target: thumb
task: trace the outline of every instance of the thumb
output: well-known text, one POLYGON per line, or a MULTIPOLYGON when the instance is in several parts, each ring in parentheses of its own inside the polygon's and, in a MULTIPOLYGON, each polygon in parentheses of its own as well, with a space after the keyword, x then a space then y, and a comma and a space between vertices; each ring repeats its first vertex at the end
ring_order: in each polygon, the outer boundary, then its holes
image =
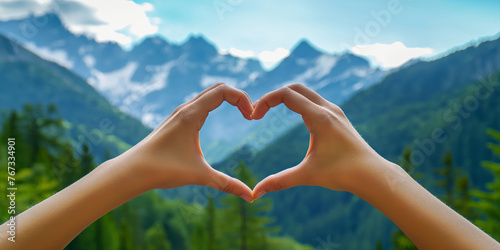
POLYGON ((301 185, 303 177, 300 173, 301 171, 300 165, 290 168, 284 170, 278 173, 269 176, 264 179, 257 184, 253 190, 253 199, 255 200, 261 197, 265 194, 270 192, 279 191, 293 187, 301 185))
POLYGON ((209 179, 205 186, 208 186, 226 193, 238 196, 250 203, 253 202, 253 198, 252 190, 245 184, 239 180, 235 178, 228 176, 228 175, 214 169, 212 169, 209 174, 209 179))

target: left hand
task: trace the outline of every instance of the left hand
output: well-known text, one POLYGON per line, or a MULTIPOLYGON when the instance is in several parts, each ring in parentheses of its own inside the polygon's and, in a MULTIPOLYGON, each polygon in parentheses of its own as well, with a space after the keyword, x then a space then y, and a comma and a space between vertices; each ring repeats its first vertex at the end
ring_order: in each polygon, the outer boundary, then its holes
POLYGON ((208 186, 233 195, 239 196, 249 202, 253 201, 251 189, 242 182, 212 168, 206 161, 202 153, 199 142, 199 133, 209 113, 221 105, 224 100, 238 108, 245 118, 250 120, 253 109, 252 103, 248 95, 243 91, 228 86, 222 83, 217 83, 202 92, 194 98, 178 107, 163 123, 144 139, 128 151, 118 157, 125 163, 132 163, 138 176, 142 176, 150 189, 158 188, 167 189, 190 185, 199 185, 208 186))

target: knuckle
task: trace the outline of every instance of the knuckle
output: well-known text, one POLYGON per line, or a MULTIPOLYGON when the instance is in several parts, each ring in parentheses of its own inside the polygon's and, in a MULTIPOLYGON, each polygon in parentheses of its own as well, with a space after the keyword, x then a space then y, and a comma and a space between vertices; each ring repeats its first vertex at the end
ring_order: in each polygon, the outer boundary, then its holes
POLYGON ((176 114, 180 112, 179 111, 183 109, 184 106, 186 106, 186 103, 180 105, 176 108, 175 108, 173 112, 172 113, 172 114, 176 114))
POLYGON ((334 114, 339 116, 341 117, 345 117, 345 114, 343 110, 338 106, 334 104, 332 104, 331 110, 334 114))
POLYGON ((267 93, 263 95, 258 99, 261 100, 266 100, 272 95, 269 93, 267 93))
POLYGON ((333 103, 332 106, 327 108, 328 107, 319 107, 316 118, 319 123, 335 123, 347 119, 342 109, 333 103))
POLYGON ((287 95, 293 92, 294 92, 294 91, 291 85, 288 85, 284 87, 280 90, 282 90, 284 95, 287 95))
POLYGON ((289 88, 294 89, 299 89, 304 88, 306 87, 302 84, 300 83, 294 83, 289 85, 288 84, 289 88))
POLYGON ((177 120, 182 124, 188 124, 192 122, 195 115, 195 111, 194 107, 190 104, 188 104, 179 109, 179 110, 176 115, 177 116, 177 120))
POLYGON ((329 123, 333 121, 333 115, 331 111, 323 107, 319 107, 319 109, 317 113, 317 118, 318 122, 323 123, 329 123))
POLYGON ((235 179, 231 177, 228 178, 223 174, 219 172, 215 171, 210 171, 212 172, 208 175, 211 177, 211 187, 227 193, 234 193, 236 190, 235 179))
POLYGON ((234 183, 227 181, 223 183, 220 183, 223 185, 220 185, 220 190, 227 193, 233 193, 235 191, 235 187, 234 183))
POLYGON ((271 186, 273 190, 278 191, 284 190, 284 187, 280 181, 273 175, 272 177, 271 175, 270 182, 271 186))
POLYGON ((214 85, 214 89, 223 89, 228 87, 229 86, 225 83, 223 82, 219 82, 215 84, 214 85))

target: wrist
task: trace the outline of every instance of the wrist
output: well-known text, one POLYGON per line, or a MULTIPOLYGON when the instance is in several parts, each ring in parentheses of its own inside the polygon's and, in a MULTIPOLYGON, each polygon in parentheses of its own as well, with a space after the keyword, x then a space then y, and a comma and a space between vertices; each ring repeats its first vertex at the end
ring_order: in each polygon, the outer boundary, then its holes
POLYGON ((154 189, 152 180, 150 175, 145 171, 144 164, 134 156, 138 153, 132 153, 128 151, 119 156, 109 160, 102 164, 111 169, 111 171, 117 174, 123 183, 128 183, 125 185, 130 185, 130 188, 139 195, 152 189, 154 189))
POLYGON ((402 183, 404 183, 409 176, 401 167, 377 155, 378 156, 373 159, 368 160, 366 164, 359 168, 354 180, 349 187, 348 191, 365 200, 371 200, 373 197, 382 193, 393 192, 402 183))

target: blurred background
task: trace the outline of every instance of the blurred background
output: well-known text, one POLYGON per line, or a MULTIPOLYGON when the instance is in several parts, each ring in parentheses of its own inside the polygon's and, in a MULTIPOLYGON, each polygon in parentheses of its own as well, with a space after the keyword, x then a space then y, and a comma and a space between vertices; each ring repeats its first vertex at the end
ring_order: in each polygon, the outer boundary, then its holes
MULTIPOLYGON (((120 154, 141 140, 165 119, 175 108, 212 84, 222 82, 246 91, 254 101, 264 94, 285 85, 298 82, 310 87, 332 102, 340 105, 356 128, 372 147, 384 157, 397 163, 434 194, 496 239, 500 240, 500 47, 500 1, 409 1, 405 0, 363 1, 283 1, 205 0, 188 1, 134 0, 0 0, 0 152, 7 152, 7 138, 16 138, 17 170, 17 211, 21 212, 77 180, 104 161, 120 154)), ((74 239, 67 249, 415 249, 413 245, 391 221, 367 203, 351 194, 314 187, 298 187, 270 194, 251 204, 206 187, 191 186, 172 190, 157 190, 146 193, 102 217, 74 239)), ((246 121, 235 107, 225 104, 211 113, 199 136, 206 160, 216 168, 240 179, 252 187, 262 178, 299 163, 308 149, 309 134, 300 117, 280 105, 259 121, 246 121)), ((7 173, 0 170, 0 189, 6 191, 7 173)), ((0 153, 0 162, 6 166, 7 153, 0 153)), ((7 209, 1 209, 2 222, 8 219, 7 209)), ((8 207, 8 200, 2 197, 0 207, 8 207)))

